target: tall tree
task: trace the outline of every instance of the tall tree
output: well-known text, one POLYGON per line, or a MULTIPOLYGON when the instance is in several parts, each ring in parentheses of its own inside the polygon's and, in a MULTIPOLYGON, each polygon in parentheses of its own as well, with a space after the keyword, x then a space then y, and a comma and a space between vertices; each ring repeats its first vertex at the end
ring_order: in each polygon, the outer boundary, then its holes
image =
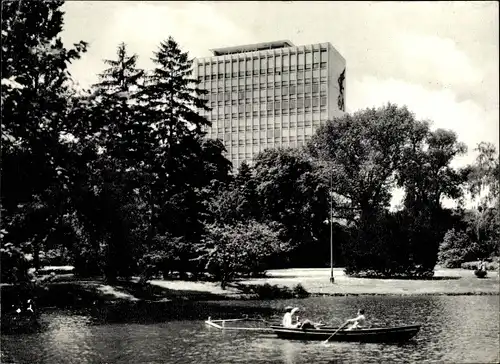
POLYGON ((403 150, 414 130, 415 118, 406 108, 400 108, 395 105, 389 104, 378 109, 367 109, 335 119, 320 127, 308 145, 308 150, 312 157, 330 166, 327 172, 332 177, 333 191, 338 197, 339 202, 345 202, 337 207, 346 218, 366 220, 379 210, 389 206, 391 196, 390 190, 395 184, 396 172, 401 163, 403 150))
POLYGON ((147 79, 147 83, 140 94, 142 105, 146 106, 143 115, 150 125, 151 151, 151 159, 146 161, 145 168, 149 179, 147 183, 150 219, 148 237, 149 242, 157 232, 159 210, 168 199, 168 194, 173 185, 182 185, 182 180, 174 180, 175 171, 181 169, 185 161, 184 157, 190 153, 190 149, 199 147, 199 143, 194 142, 202 133, 202 127, 210 124, 207 120, 198 113, 199 109, 210 110, 206 105, 207 100, 200 97, 207 92, 196 87, 199 81, 191 77, 192 73, 192 60, 188 58, 188 53, 181 50, 173 38, 169 37, 166 41, 161 42, 159 48, 154 54, 153 61, 156 66, 147 79))
POLYGON ((423 127, 422 132, 423 137, 419 148, 407 148, 404 158, 405 162, 400 169, 399 181, 405 192, 404 204, 405 208, 404 212, 410 248, 412 259, 426 270, 432 271, 437 261, 437 256, 439 245, 442 240, 452 221, 450 212, 442 208, 442 197, 457 199, 462 196, 462 189, 466 175, 463 170, 452 168, 451 163, 455 157, 459 156, 466 152, 466 146, 457 140, 456 134, 451 131, 440 129, 432 131, 423 127))
POLYGON ((478 155, 475 161, 469 168, 468 184, 470 193, 474 199, 478 197, 482 198, 481 204, 486 205, 498 205, 500 189, 500 166, 498 154, 496 148, 493 144, 485 142, 479 143, 475 149, 478 155))
POLYGON ((273 222, 281 224, 284 229, 283 239, 290 243, 291 247, 295 249, 296 259, 291 255, 290 258, 294 264, 304 264, 304 252, 310 257, 321 242, 321 236, 325 229, 324 222, 328 215, 328 200, 327 195, 328 189, 316 172, 314 166, 304 150, 291 149, 270 149, 259 154, 255 160, 254 177, 258 207, 256 211, 258 221, 269 223, 273 222))
POLYGON ((77 59, 86 49, 86 42, 76 43, 72 49, 65 49, 59 34, 62 30, 63 20, 62 1, 40 1, 36 2, 16 1, 2 1, 2 163, 1 167, 2 189, 1 193, 3 213, 2 226, 4 233, 3 243, 12 243, 17 246, 23 242, 30 242, 34 258, 34 264, 38 268, 40 249, 61 213, 61 204, 68 189, 66 171, 67 156, 70 152, 63 136, 73 129, 67 118, 68 102, 72 95, 68 64, 77 59))

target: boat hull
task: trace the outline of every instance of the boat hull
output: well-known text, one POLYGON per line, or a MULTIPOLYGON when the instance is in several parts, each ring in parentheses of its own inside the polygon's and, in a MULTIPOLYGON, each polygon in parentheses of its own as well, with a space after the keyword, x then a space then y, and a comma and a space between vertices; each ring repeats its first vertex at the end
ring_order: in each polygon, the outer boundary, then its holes
MULTIPOLYGON (((411 325, 406 326, 387 328, 374 328, 355 330, 350 331, 346 330, 341 330, 328 340, 330 341, 355 342, 384 343, 394 343, 407 341, 414 337, 420 330, 421 325, 411 325)), ((295 340, 327 340, 338 328, 305 329, 295 328, 285 328, 281 326, 271 326, 272 331, 280 338, 295 340)))

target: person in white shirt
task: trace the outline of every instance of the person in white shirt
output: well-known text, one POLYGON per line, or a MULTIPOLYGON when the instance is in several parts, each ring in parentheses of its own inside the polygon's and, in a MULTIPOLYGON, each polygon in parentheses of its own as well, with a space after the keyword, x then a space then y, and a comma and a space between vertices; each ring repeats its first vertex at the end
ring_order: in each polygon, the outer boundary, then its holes
POLYGON ((297 321, 294 325, 293 320, 293 316, 299 309, 300 308, 289 306, 288 305, 285 309, 286 312, 283 318, 282 322, 282 326, 286 328, 295 328, 300 327, 301 323, 297 321))
POLYGON ((364 310, 362 309, 361 308, 358 312, 358 316, 355 318, 348 320, 347 319, 347 323, 352 324, 346 329, 348 330, 361 329, 366 325, 366 319, 364 315, 364 310))

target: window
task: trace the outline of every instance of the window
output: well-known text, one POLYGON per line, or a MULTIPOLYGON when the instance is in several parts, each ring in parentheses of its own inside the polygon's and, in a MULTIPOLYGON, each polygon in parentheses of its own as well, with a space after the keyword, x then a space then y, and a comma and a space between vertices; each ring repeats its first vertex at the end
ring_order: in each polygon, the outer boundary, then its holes
POLYGON ((318 50, 314 50, 313 55, 313 63, 319 63, 320 61, 320 52, 318 50))
POLYGON ((305 100, 305 108, 310 108, 311 106, 311 97, 306 97, 305 100))
POLYGON ((308 85, 305 85, 305 93, 310 94, 312 90, 312 88, 310 84, 306 84, 308 85))
POLYGON ((322 106, 326 106, 327 102, 327 101, 326 97, 321 97, 320 100, 320 105, 322 106))
POLYGON ((290 64, 292 67, 292 69, 295 65, 296 67, 297 62, 297 58, 295 54, 291 54, 290 59, 290 64))
POLYGON ((290 95, 294 95, 296 92, 296 87, 295 85, 291 85, 289 89, 289 91, 290 95))
POLYGON ((299 53, 298 56, 298 65, 302 65, 303 67, 305 59, 304 58, 304 53, 299 53))
POLYGON ((320 65, 321 70, 322 69, 326 69, 326 62, 321 62, 320 65))
POLYGON ((312 63, 312 54, 311 52, 307 52, 305 55, 305 62, 307 66, 307 64, 311 65, 312 63))
POLYGON ((267 69, 267 58, 261 58, 260 61, 260 66, 261 70, 263 70, 267 69))
POLYGON ((288 67, 290 63, 289 64, 290 57, 289 59, 289 55, 285 54, 287 55, 283 55, 283 64, 284 68, 286 66, 288 67))
POLYGON ((315 96, 312 100, 312 106, 314 107, 318 107, 319 105, 319 99, 316 97, 315 96))
POLYGON ((282 106, 283 109, 288 109, 289 107, 289 102, 287 101, 283 101, 282 106))
POLYGON ((286 86, 282 88, 282 92, 283 96, 289 95, 288 94, 288 86, 287 88, 286 86))
POLYGON ((304 86, 302 85, 298 85, 297 88, 297 93, 300 94, 304 93, 304 86))
POLYGON ((304 106, 304 102, 303 98, 298 98, 297 101, 297 107, 298 109, 302 109, 304 106))
POLYGON ((276 110, 280 109, 281 105, 280 101, 276 101, 274 104, 274 109, 276 110))

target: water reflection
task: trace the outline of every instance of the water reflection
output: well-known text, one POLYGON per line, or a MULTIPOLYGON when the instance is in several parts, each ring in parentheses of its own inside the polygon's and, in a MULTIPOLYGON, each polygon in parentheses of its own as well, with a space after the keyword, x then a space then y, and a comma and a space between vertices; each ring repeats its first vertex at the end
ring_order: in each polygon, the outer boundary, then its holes
POLYGON ((265 362, 292 364, 350 362, 359 363, 382 362, 432 362, 453 363, 476 362, 499 362, 499 296, 423 296, 418 297, 325 297, 294 301, 279 301, 211 302, 195 305, 192 311, 186 306, 167 315, 146 313, 146 318, 141 317, 142 311, 136 312, 130 311, 123 315, 120 323, 93 324, 90 316, 76 315, 66 312, 48 312, 41 316, 47 327, 45 331, 29 335, 2 335, 2 362, 53 364, 62 363, 241 363, 265 362), (205 326, 202 321, 209 316, 225 318, 239 316, 243 313, 253 316, 259 315, 269 320, 279 320, 282 314, 282 308, 290 303, 304 308, 300 316, 337 325, 354 314, 358 307, 364 307, 369 324, 375 325, 420 323, 424 325, 419 335, 409 343, 398 345, 348 343, 331 343, 325 346, 318 342, 291 341, 278 339, 272 335, 249 332, 220 331, 205 326), (188 312, 188 320, 175 320, 169 319, 152 322, 152 316, 177 317, 188 312))

